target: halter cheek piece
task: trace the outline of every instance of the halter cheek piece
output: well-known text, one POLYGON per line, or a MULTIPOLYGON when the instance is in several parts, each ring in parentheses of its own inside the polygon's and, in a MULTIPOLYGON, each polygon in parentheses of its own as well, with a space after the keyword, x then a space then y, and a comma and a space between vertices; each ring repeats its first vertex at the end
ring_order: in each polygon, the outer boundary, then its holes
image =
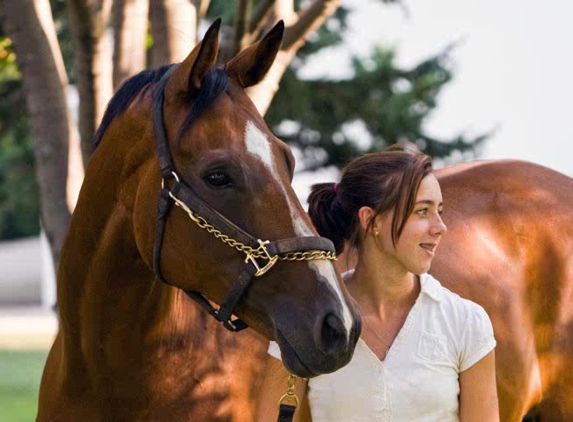
POLYGON ((164 89, 173 67, 162 77, 157 86, 159 98, 158 106, 153 109, 153 123, 157 147, 157 153, 162 179, 157 218, 153 256, 153 267, 158 278, 165 283, 171 285, 162 275, 160 263, 162 246, 165 232, 166 219, 173 204, 183 209, 199 227, 206 230, 224 243, 246 254, 245 267, 218 309, 214 308, 206 297, 196 291, 184 291, 188 296, 195 301, 229 330, 235 332, 247 328, 247 324, 239 319, 231 319, 235 307, 250 285, 255 277, 260 277, 273 267, 277 260, 292 261, 301 261, 322 259, 336 260, 334 245, 329 239, 318 237, 304 237, 285 239, 274 241, 263 241, 252 236, 230 221, 200 198, 180 179, 175 171, 169 150, 167 137, 163 117, 164 89), (172 179, 171 188, 167 187, 166 181, 172 179))

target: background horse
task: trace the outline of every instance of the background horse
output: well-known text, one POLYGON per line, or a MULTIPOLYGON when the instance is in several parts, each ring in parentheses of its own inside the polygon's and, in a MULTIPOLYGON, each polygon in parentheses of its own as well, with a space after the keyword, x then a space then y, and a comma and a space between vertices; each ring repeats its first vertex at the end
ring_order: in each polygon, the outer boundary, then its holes
MULTIPOLYGON (((442 239, 430 272, 448 289, 483 306, 490 316, 498 344, 495 351, 497 386, 502 422, 519 422, 529 413, 529 420, 566 422, 573 421, 573 264, 573 179, 538 165, 516 161, 480 161, 455 165, 434 171, 441 185, 444 202, 443 218, 449 231, 442 239)), ((356 257, 341 257, 337 264, 341 272, 354 267, 356 257)))
POLYGON ((482 305, 490 315, 498 344, 496 351, 497 385, 500 403, 501 421, 506 422, 520 421, 532 407, 542 421, 573 421, 573 243, 573 179, 538 165, 514 161, 497 161, 462 164, 436 171, 444 196, 444 220, 449 229, 442 241, 430 272, 451 290, 482 305))
MULTIPOLYGON (((236 335, 225 330, 182 291, 195 291, 220 304, 245 265, 245 256, 191 221, 183 210, 174 207, 169 212, 160 204, 159 214, 165 216, 165 232, 160 252, 161 273, 173 286, 159 282, 154 271, 154 241, 162 181, 152 114, 159 112, 177 176, 203 201, 220 212, 219 221, 230 221, 260 239, 284 239, 317 236, 290 185, 295 162, 288 147, 272 135, 243 89, 259 82, 270 68, 280 46, 284 26, 280 22, 264 39, 240 53, 222 69, 215 68, 220 20, 207 31, 205 38, 180 65, 143 72, 126 82, 110 103, 96 137, 98 147, 90 161, 61 256, 58 274, 60 329, 48 357, 41 383, 38 421, 167 421, 252 420, 251 408, 259 358, 266 343, 251 329, 236 335)), ((318 374, 335 370, 350 361, 360 330, 359 316, 331 262, 324 260, 278 261, 268 273, 256 278, 235 309, 237 315, 266 338, 277 339, 285 356, 285 365, 300 375, 318 374)))

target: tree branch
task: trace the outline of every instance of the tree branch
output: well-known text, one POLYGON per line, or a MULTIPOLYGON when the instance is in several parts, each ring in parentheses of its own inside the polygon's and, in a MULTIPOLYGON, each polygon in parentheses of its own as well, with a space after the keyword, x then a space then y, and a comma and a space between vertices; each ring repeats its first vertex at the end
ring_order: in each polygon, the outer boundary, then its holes
POLYGON ((249 37, 248 29, 250 25, 249 21, 251 13, 251 0, 237 0, 236 5, 233 40, 231 48, 230 57, 232 57, 246 47, 249 37))
POLYGON ((249 33, 258 32, 262 31, 264 29, 260 27, 266 24, 269 12, 272 10, 272 7, 276 0, 261 0, 254 9, 250 20, 249 33))
POLYGON ((281 19, 285 20, 288 25, 294 14, 295 16, 294 7, 294 0, 276 0, 273 4, 274 14, 275 20, 281 19))
POLYGON ((341 0, 315 0, 305 9, 298 12, 298 18, 294 24, 287 27, 285 31, 285 35, 283 40, 282 49, 285 50, 292 48, 298 49, 304 42, 307 35, 320 27, 328 17, 329 17, 341 6, 341 0))
POLYGON ((204 18, 205 17, 208 10, 210 4, 210 0, 193 0, 192 2, 197 12, 197 20, 198 22, 204 18))

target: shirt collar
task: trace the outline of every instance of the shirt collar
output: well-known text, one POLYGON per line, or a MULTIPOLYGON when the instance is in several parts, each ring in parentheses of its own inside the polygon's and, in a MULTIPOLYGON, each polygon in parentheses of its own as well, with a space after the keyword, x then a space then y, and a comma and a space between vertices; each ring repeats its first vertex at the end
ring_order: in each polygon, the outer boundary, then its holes
MULTIPOLYGON (((421 292, 429 296, 436 301, 440 302, 442 298, 442 287, 439 281, 434 278, 428 273, 420 274, 421 286, 421 292)), ((343 279, 346 280, 351 277, 354 273, 354 269, 350 269, 342 274, 343 279)))
POLYGON ((425 273, 420 275, 421 285, 421 289, 422 293, 426 294, 439 303, 441 301, 443 293, 442 291, 442 287, 438 280, 437 280, 427 273, 425 273))

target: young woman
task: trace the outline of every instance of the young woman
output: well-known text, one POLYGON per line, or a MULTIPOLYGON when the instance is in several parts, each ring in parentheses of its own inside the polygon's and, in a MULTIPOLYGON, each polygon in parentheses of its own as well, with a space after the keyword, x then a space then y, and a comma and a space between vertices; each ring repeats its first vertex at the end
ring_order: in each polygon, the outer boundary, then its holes
MULTIPOLYGON (((417 421, 481 421, 494 422, 499 420, 495 375, 494 349, 496 344, 491 323, 483 308, 449 291, 427 273, 442 237, 448 231, 441 218, 443 202, 439 184, 432 172, 431 159, 409 144, 401 144, 355 159, 344 169, 340 183, 315 184, 309 197, 309 214, 320 235, 332 239, 339 254, 343 249, 356 251, 357 261, 355 271, 345 274, 347 287, 359 306, 362 317, 362 333, 351 362, 339 371, 307 380, 298 379, 296 390, 303 403, 295 415, 295 420, 316 422, 417 421)), ((281 363, 278 346, 271 342, 267 366, 262 384, 258 421, 276 421, 278 400, 285 391, 288 373, 281 363)))

